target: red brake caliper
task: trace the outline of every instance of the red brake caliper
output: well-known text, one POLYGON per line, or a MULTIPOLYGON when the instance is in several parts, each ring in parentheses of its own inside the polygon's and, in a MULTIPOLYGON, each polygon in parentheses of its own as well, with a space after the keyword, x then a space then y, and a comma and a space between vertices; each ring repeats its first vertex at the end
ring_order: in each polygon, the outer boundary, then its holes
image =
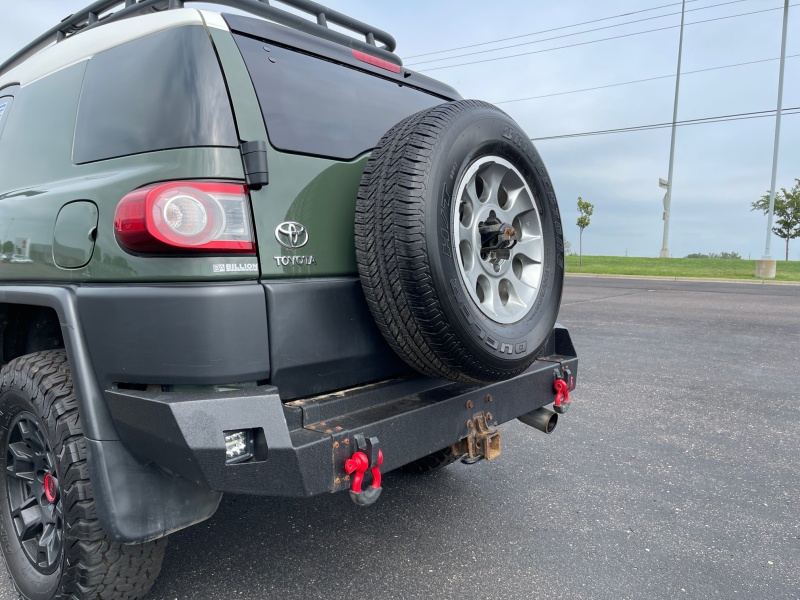
POLYGON ((349 474, 353 474, 350 495, 352 500, 363 507, 374 503, 378 498, 382 490, 381 485, 381 473, 379 468, 383 461, 383 454, 378 445, 378 437, 366 439, 362 434, 354 436, 357 450, 351 458, 345 460, 344 470, 349 474), (364 476, 367 470, 371 470, 372 482, 366 490, 362 489, 364 476))

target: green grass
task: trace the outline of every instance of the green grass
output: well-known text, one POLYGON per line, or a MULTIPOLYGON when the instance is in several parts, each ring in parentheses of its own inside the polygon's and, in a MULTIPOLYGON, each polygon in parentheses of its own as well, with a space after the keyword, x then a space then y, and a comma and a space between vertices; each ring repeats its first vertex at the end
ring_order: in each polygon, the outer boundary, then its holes
MULTIPOLYGON (((583 265, 579 266, 579 256, 566 256, 566 273, 573 273, 632 275, 654 276, 740 279, 755 280, 755 260, 698 259, 676 258, 665 259, 655 258, 600 256, 583 256, 583 265)), ((800 261, 779 261, 777 263, 777 273, 776 280, 785 281, 800 281, 800 261)))

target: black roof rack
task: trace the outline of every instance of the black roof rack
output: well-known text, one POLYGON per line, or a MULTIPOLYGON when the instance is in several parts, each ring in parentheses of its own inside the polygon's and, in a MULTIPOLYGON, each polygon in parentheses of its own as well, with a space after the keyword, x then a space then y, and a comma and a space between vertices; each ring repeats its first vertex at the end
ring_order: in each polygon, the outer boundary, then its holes
MULTIPOLYGON (((301 11, 315 17, 315 22, 271 5, 269 0, 186 0, 194 4, 214 4, 228 6, 342 45, 368 53, 402 66, 402 60, 392 52, 396 49, 396 40, 386 32, 310 0, 272 0, 301 11), (329 28, 328 22, 364 36, 364 42, 329 28)), ((89 29, 132 16, 184 7, 185 0, 98 0, 85 8, 67 17, 54 27, 26 46, 0 65, 0 74, 20 64, 33 55, 54 43, 89 29)))

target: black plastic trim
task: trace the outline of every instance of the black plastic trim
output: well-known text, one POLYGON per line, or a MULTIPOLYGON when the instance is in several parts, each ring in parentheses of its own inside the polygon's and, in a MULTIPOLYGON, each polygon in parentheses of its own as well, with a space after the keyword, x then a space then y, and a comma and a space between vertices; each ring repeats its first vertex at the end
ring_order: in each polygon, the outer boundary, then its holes
POLYGON ((203 521, 213 516, 222 498, 222 494, 196 484, 185 478, 173 475, 162 470, 152 463, 141 463, 133 460, 128 448, 120 441, 99 441, 86 439, 88 460, 97 513, 105 533, 120 543, 139 543, 158 538, 203 521))
POLYGON ((0 302, 53 308, 57 313, 67 354, 87 445, 89 473, 95 497, 96 512, 104 531, 121 543, 135 543, 157 538, 206 519, 213 515, 221 496, 177 476, 166 472, 152 463, 143 463, 132 455, 122 444, 95 375, 80 319, 76 286, 4 285, 0 288, 0 302))
POLYGON ((366 303, 359 277, 265 281, 269 332, 271 383, 280 390, 280 396, 284 400, 313 395, 398 376, 409 372, 410 368, 394 352, 386 342, 377 327, 366 303))
POLYGON ((163 285, 118 285, 82 286, 77 291, 78 307, 94 366, 102 389, 109 389, 118 383, 202 385, 222 384, 266 380, 270 375, 267 317, 264 289, 255 282, 247 283, 163 285))
POLYGON ((243 160, 246 182, 249 188, 255 190, 261 189, 265 185, 269 184, 268 159, 268 145, 266 141, 260 140, 244 142, 240 145, 240 149, 243 160))
POLYGON ((74 387, 78 398, 82 424, 86 437, 94 439, 118 439, 115 427, 106 407, 92 367, 89 351, 82 333, 75 291, 74 287, 42 286, 12 286, 2 285, 0 289, 0 302, 25 305, 42 306, 54 309, 58 315, 61 331, 70 365, 74 387))

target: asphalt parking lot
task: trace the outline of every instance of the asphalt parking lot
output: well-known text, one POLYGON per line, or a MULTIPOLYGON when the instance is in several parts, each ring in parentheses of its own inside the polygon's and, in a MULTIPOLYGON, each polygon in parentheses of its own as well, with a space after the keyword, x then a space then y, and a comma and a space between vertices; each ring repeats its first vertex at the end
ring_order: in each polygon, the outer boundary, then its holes
MULTIPOLYGON (((503 455, 492 463, 458 464, 422 478, 389 473, 381 500, 373 508, 358 508, 343 494, 300 501, 228 496, 212 520, 173 535, 160 579, 149 596, 153 599, 479 598, 800 598, 800 287, 785 286, 568 278, 560 320, 570 329, 581 360, 579 385, 570 411, 550 437, 514 421, 502 427, 503 455)), ((2 583, 0 598, 12 598, 9 584, 2 583)))

